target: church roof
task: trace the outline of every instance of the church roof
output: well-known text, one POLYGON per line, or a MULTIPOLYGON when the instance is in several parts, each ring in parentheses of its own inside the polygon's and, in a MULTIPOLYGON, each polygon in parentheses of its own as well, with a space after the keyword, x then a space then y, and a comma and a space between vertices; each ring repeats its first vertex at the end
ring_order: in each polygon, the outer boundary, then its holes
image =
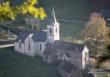
POLYGON ((63 65, 61 66, 61 70, 63 70, 68 73, 71 73, 72 70, 77 70, 79 68, 73 64, 72 63, 68 61, 64 61, 63 65))
POLYGON ((18 35, 17 41, 20 39, 23 43, 25 40, 29 35, 30 34, 32 33, 33 34, 32 39, 36 42, 40 41, 41 42, 45 42, 47 38, 47 35, 45 31, 40 31, 38 32, 34 30, 30 30, 22 32, 20 35, 18 35))
POLYGON ((17 41, 20 40, 23 42, 24 42, 24 41, 28 36, 30 33, 30 31, 26 31, 22 32, 22 33, 18 35, 17 41))
POLYGON ((110 18, 110 10, 101 10, 100 12, 102 15, 103 16, 107 18, 110 18))
POLYGON ((32 39, 36 42, 40 41, 41 42, 45 42, 47 38, 47 33, 43 31, 39 31, 41 32, 34 33, 34 36, 33 34, 32 39))
POLYGON ((46 47, 43 54, 46 55, 51 55, 53 53, 57 52, 57 51, 53 44, 49 43, 48 44, 47 42, 46 47))
POLYGON ((54 44, 57 49, 72 50, 70 51, 73 51, 82 52, 85 46, 84 44, 78 44, 69 42, 61 41, 55 41, 55 43, 54 44))
POLYGON ((62 54, 65 54, 67 57, 71 57, 71 51, 79 54, 78 55, 80 55, 80 53, 82 53, 83 50, 85 46, 84 44, 75 44, 75 43, 65 42, 65 41, 55 41, 54 44, 51 43, 48 43, 46 44, 46 47, 43 53, 44 55, 51 55, 52 53, 54 54, 55 53, 58 52, 59 50, 61 50, 61 53, 63 51, 63 53, 62 54), (70 51, 69 52, 66 52, 62 50, 70 51), (69 53, 70 52, 70 53, 69 53))
POLYGON ((71 57, 69 53, 65 52, 67 53, 65 53, 67 57, 71 57))

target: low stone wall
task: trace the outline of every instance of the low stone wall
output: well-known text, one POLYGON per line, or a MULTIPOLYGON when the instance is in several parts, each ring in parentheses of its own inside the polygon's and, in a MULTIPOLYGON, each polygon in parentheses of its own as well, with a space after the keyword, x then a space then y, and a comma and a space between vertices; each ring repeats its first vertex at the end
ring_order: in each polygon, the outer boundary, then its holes
POLYGON ((0 45, 12 44, 14 44, 15 40, 11 41, 0 41, 0 45))

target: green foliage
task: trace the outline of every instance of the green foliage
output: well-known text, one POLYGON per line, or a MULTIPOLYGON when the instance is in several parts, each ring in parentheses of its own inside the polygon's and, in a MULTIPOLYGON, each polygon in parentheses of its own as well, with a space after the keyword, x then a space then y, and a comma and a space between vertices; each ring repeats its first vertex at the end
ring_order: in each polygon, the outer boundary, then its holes
POLYGON ((110 77, 110 72, 106 73, 107 72, 103 73, 97 74, 97 77, 110 77))

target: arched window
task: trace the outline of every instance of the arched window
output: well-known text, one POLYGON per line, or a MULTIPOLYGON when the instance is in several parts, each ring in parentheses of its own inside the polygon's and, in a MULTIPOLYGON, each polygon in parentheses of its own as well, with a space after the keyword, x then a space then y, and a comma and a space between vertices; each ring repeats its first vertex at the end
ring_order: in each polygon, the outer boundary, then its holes
POLYGON ((40 52, 42 49, 42 44, 40 44, 40 52))
POLYGON ((85 56, 85 62, 87 62, 87 58, 85 56))
POLYGON ((28 45, 28 50, 30 50, 30 41, 28 45))
POLYGON ((53 29, 49 28, 49 33, 52 34, 52 30, 53 29))

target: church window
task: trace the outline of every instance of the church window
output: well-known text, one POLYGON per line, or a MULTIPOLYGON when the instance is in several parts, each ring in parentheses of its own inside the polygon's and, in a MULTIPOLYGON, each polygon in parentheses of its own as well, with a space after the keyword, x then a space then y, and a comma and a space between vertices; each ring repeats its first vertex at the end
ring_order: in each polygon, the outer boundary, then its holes
POLYGON ((85 63, 87 60, 85 56, 85 58, 85 63))
POLYGON ((28 50, 30 50, 30 43, 29 41, 28 50))
POLYGON ((40 44, 40 52, 42 49, 42 44, 40 44))
POLYGON ((45 62, 46 60, 47 62, 47 58, 48 58, 46 54, 44 57, 45 62))
POLYGON ((22 44, 20 40, 19 44, 19 48, 21 48, 21 44, 22 44))
POLYGON ((52 29, 50 27, 49 32, 51 35, 52 33, 52 29))
POLYGON ((45 59, 48 60, 48 56, 46 54, 45 59))
POLYGON ((89 54, 85 53, 85 62, 87 62, 87 59, 88 55, 89 54))

